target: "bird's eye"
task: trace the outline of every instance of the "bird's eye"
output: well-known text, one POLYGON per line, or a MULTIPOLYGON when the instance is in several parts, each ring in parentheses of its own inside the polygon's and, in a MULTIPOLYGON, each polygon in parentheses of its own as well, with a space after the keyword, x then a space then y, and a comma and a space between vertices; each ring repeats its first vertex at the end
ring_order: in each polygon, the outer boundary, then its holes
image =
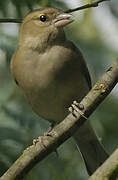
POLYGON ((47 18, 45 15, 41 15, 40 18, 41 21, 44 22, 48 19, 47 18))

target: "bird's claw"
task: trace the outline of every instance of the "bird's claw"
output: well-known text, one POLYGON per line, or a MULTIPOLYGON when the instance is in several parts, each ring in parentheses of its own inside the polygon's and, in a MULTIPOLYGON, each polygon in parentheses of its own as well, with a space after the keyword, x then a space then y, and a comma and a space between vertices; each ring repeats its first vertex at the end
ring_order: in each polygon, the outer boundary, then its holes
POLYGON ((55 123, 51 123, 51 125, 48 130, 44 133, 44 136, 50 136, 51 138, 52 135, 50 133, 55 125, 55 123))
MULTIPOLYGON (((36 145, 39 141, 40 143, 42 146, 42 147, 46 148, 46 147, 43 142, 43 136, 39 136, 38 138, 33 140, 33 145, 36 145)), ((48 130, 48 131, 44 133, 44 136, 48 136, 52 137, 52 134, 50 133, 54 126, 54 124, 51 124, 51 126, 48 130)), ((58 158, 59 156, 59 154, 56 148, 54 151, 56 154, 58 158)))
POLYGON ((78 103, 77 101, 73 101, 72 105, 69 107, 69 113, 70 111, 73 115, 73 116, 77 118, 78 116, 78 112, 83 118, 87 119, 87 117, 83 115, 85 114, 81 111, 85 109, 84 108, 83 104, 78 103))
POLYGON ((43 142, 42 137, 43 136, 39 136, 39 137, 33 140, 33 145, 36 145, 39 141, 40 143, 44 148, 45 146, 43 142))

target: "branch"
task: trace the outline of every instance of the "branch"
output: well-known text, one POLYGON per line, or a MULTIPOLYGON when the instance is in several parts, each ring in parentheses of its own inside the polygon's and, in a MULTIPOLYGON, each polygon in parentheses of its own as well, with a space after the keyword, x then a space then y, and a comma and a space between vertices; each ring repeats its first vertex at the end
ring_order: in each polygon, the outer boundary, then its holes
POLYGON ((21 23, 22 21, 22 19, 16 19, 8 18, 6 19, 0 19, 0 23, 21 23))
POLYGON ((85 9, 94 7, 98 7, 99 5, 99 3, 106 1, 111 1, 109 0, 98 0, 92 3, 81 6, 77 8, 71 9, 65 11, 66 13, 70 13, 76 11, 85 9))
POLYGON ((16 161, 0 179, 1 180, 19 180, 23 178, 35 165, 56 149, 64 142, 75 133, 75 131, 87 120, 83 117, 85 116, 88 118, 97 107, 105 98, 111 91, 117 83, 118 81, 118 60, 116 60, 107 71, 103 76, 94 86, 91 90, 80 103, 82 104, 84 108, 82 112, 83 112, 83 116, 81 116, 78 112, 77 117, 74 116, 70 113, 61 123, 54 127, 52 131, 50 132, 50 136, 42 136, 39 138, 39 142, 27 148, 23 153, 16 161))
POLYGON ((112 155, 98 168, 95 172, 88 180, 115 180, 118 176, 118 150, 117 148, 113 154, 112 152, 112 155))
MULTIPOLYGON (((99 4, 100 3, 104 1, 111 1, 109 0, 96 0, 98 1, 88 4, 84 5, 74 9, 69 9, 63 12, 68 13, 69 13, 80 10, 87 9, 85 8, 97 7, 99 4)), ((13 19, 9 18, 7 19, 0 19, 0 23, 21 23, 22 21, 22 19, 13 19)))

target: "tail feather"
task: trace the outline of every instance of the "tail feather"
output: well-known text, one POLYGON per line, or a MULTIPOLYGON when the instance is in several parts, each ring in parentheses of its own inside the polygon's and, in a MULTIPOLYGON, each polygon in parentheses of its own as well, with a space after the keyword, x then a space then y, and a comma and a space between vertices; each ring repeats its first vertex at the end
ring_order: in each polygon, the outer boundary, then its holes
POLYGON ((74 138, 77 144, 77 146, 81 153, 87 169, 89 175, 93 174, 96 169, 108 158, 108 154, 105 151, 103 147, 99 141, 94 131, 88 121, 74 134, 74 138))

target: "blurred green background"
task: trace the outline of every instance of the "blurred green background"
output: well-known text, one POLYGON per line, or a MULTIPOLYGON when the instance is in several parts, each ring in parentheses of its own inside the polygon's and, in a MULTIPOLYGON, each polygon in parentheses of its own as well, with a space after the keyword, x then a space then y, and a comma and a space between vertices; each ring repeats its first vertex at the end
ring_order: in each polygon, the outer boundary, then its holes
MULTIPOLYGON (((35 114, 27 103, 21 91, 16 86, 12 79, 9 66, 11 57, 17 47, 18 39, 18 34, 19 24, 9 23, 1 23, 0 26, 0 175, 2 175, 20 155, 26 147, 32 144, 33 139, 44 133, 49 126, 49 123, 40 118, 35 114)), ((73 13, 75 21, 65 29, 68 39, 72 40, 82 51, 88 65, 91 75, 93 83, 101 76, 108 67, 118 56, 118 0, 112 0, 108 2, 101 3, 98 8, 94 8, 73 13)), ((33 169, 25 178, 25 180, 40 180, 38 179, 48 180, 87 180, 87 174, 79 153, 73 140, 70 139, 58 148, 59 157, 58 158, 55 152, 50 155, 33 169)), ((118 125, 117 121, 118 115, 118 88, 117 85, 110 95, 106 99, 97 109, 90 118, 93 125, 105 148, 110 155, 117 147, 118 143, 118 125)), ((69 2, 68 0, 4 0, 0 0, 0 18, 21 18, 33 9, 46 6, 51 6, 63 9, 74 8, 93 1, 87 0, 74 0, 69 2)))

